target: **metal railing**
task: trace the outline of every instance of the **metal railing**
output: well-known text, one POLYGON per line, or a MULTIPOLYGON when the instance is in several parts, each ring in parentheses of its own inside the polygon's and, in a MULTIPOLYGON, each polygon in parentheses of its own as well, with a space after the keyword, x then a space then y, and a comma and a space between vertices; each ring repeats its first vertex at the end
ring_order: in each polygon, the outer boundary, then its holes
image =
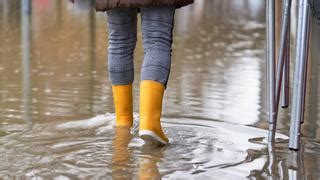
MULTIPOLYGON (((282 20, 280 36, 280 42, 276 66, 276 55, 275 34, 276 36, 275 27, 275 0, 267 0, 267 59, 268 77, 269 123, 269 134, 268 139, 270 142, 274 142, 277 121, 277 117, 280 99, 281 96, 281 106, 284 108, 288 107, 289 103, 289 78, 290 44, 290 15, 292 3, 292 0, 283 0, 282 20)), ((293 95, 290 128, 290 133, 289 148, 293 150, 299 150, 301 125, 304 121, 305 98, 306 92, 306 84, 309 42, 310 26, 310 5, 309 0, 296 0, 298 5, 298 14, 295 46, 295 68, 293 82, 293 95)))

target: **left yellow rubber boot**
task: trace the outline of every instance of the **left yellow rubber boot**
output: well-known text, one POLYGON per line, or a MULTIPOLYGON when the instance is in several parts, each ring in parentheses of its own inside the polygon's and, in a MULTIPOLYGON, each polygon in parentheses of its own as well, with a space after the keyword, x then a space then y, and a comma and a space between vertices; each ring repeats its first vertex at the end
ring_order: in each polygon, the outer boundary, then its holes
POLYGON ((128 84, 130 85, 113 85, 112 88, 113 93, 114 103, 116 114, 116 126, 120 126, 131 127, 133 123, 133 117, 132 98, 132 84, 128 84))
POLYGON ((155 143, 159 145, 164 145, 168 144, 169 140, 168 139, 163 132, 160 121, 162 109, 162 104, 163 96, 165 88, 163 84, 153 81, 147 80, 143 80, 140 85, 140 121, 139 136, 143 139, 148 143, 155 143))

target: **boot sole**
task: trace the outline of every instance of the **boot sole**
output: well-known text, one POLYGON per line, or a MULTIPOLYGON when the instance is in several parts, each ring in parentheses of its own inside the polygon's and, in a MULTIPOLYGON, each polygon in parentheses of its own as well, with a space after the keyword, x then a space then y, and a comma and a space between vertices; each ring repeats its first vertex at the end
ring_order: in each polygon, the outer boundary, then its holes
POLYGON ((165 141, 161 138, 155 133, 153 131, 147 130, 140 130, 139 133, 140 138, 144 140, 146 144, 155 144, 159 146, 164 146, 168 144, 169 143, 165 141))

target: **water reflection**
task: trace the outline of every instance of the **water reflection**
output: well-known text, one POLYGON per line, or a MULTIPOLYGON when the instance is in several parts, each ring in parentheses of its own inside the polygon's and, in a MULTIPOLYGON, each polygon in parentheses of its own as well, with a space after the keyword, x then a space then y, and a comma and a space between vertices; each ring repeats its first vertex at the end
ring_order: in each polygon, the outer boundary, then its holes
POLYGON ((161 179, 162 176, 161 175, 157 164, 164 160, 163 159, 163 158, 166 147, 158 148, 150 146, 145 145, 144 147, 143 145, 142 151, 143 157, 142 155, 139 159, 139 170, 138 175, 139 173, 139 179, 145 180, 152 179, 161 179))
POLYGON ((165 147, 159 148, 154 146, 144 145, 141 148, 140 156, 136 160, 132 154, 134 150, 129 146, 130 142, 133 140, 133 136, 129 128, 116 127, 115 132, 114 139, 112 145, 113 150, 112 161, 112 177, 115 179, 131 179, 136 176, 137 176, 141 179, 160 179, 161 177, 157 164, 163 160, 163 154, 167 148, 165 147), (134 171, 136 161, 138 161, 138 174, 136 175, 134 171))
MULTIPOLYGON (((304 140, 301 152, 290 152, 287 148, 287 136, 290 110, 280 111, 278 140, 276 144, 266 144, 267 129, 265 100, 265 2, 253 0, 208 0, 196 1, 194 5, 179 9, 176 15, 172 71, 165 97, 163 124, 172 143, 168 147, 161 149, 144 146, 142 142, 137 136, 137 122, 133 130, 119 129, 113 127, 114 118, 111 92, 106 69, 107 38, 106 15, 102 13, 96 13, 91 9, 92 1, 81 0, 76 6, 61 0, 53 1, 45 0, 0 0, 0 41, 6 43, 0 43, 0 154, 0 177, 9 177, 17 174, 24 177, 63 178, 131 178, 135 179, 183 178, 206 179, 210 177, 219 177, 229 179, 253 178, 258 179, 301 179, 305 176, 316 179, 319 175, 320 151, 319 109, 318 90, 318 61, 319 53, 316 48, 311 50, 311 60, 307 102, 306 121, 303 127, 304 140), (22 10, 26 7, 32 7, 30 12, 22 10), (23 3, 32 2, 32 6, 23 3)), ((140 67, 143 51, 140 39, 135 54, 136 67, 140 67)), ((134 110, 137 121, 138 103, 139 78, 134 83, 135 95, 134 110)), ((314 48, 319 46, 319 26, 313 26, 312 37, 314 48)), ((141 70, 136 68, 137 78, 141 70)))
POLYGON ((320 124, 318 108, 319 108, 319 99, 314 97, 318 97, 319 89, 319 65, 320 61, 319 57, 320 54, 318 49, 320 40, 320 28, 315 17, 314 19, 313 17, 311 25, 312 26, 311 31, 310 43, 312 44, 310 51, 309 49, 310 58, 309 56, 310 62, 308 65, 309 75, 308 73, 309 79, 309 83, 307 89, 306 106, 309 106, 306 109, 305 115, 306 119, 309 119, 309 121, 305 121, 304 126, 302 126, 302 133, 307 137, 313 138, 320 139, 319 128, 319 122, 320 124))
POLYGON ((113 178, 116 179, 132 179, 133 175, 133 174, 128 167, 131 163, 132 165, 131 153, 129 149, 128 150, 128 145, 132 139, 133 137, 129 128, 125 128, 117 127, 119 128, 115 128, 115 133, 113 143, 113 149, 112 166, 112 170, 113 178))
MULTIPOLYGON (((228 121, 233 123, 252 124, 257 123, 260 118, 260 101, 259 96, 263 94, 260 90, 263 70, 262 62, 264 51, 258 49, 264 45, 258 43, 263 41, 264 26, 262 16, 247 16, 253 7, 245 3, 239 7, 239 1, 198 1, 194 5, 181 10, 177 15, 176 33, 183 36, 176 36, 176 53, 174 50, 174 59, 181 59, 177 62, 173 62, 175 78, 170 79, 169 83, 174 90, 168 92, 169 100, 179 98, 179 105, 184 107, 182 111, 172 112, 172 107, 174 103, 170 104, 166 112, 172 116, 181 115, 210 118, 211 119, 228 121), (237 11, 238 7, 240 9, 246 9, 249 11, 237 11), (221 9, 221 11, 213 11, 208 9, 221 9), (242 21, 245 15, 247 21, 242 21), (191 18, 193 21, 186 21, 191 18), (183 52, 178 50, 183 48, 183 52), (257 106, 250 106, 253 104, 257 106)), ((259 8, 262 13, 264 2, 260 2, 253 8, 259 8)))

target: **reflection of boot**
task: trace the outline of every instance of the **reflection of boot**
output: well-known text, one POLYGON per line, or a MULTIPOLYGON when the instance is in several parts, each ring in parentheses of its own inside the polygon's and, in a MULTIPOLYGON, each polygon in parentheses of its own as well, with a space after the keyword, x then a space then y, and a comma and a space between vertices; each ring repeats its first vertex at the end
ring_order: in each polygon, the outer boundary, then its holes
POLYGON ((157 161, 152 159, 146 158, 141 160, 140 160, 139 175, 139 179, 142 180, 157 179, 161 179, 161 178, 157 165, 157 161))
POLYGON ((161 179, 161 175, 158 168, 157 163, 162 162, 163 156, 164 153, 167 147, 168 146, 159 147, 161 148, 154 146, 143 146, 142 149, 142 153, 141 151, 142 156, 139 157, 139 178, 140 180, 155 179, 161 179))
POLYGON ((131 127, 133 123, 133 119, 132 102, 132 84, 128 84, 130 85, 113 85, 112 87, 114 102, 116 113, 116 126, 126 126, 131 127))
POLYGON ((130 152, 128 149, 128 145, 130 142, 132 138, 132 134, 130 132, 130 128, 126 127, 116 127, 115 130, 115 136, 112 146, 113 144, 113 150, 114 150, 112 158, 112 175, 114 179, 127 179, 133 175, 128 173, 132 170, 129 167, 131 156, 130 152))
POLYGON ((140 90, 140 123, 139 136, 147 142, 155 143, 161 145, 165 145, 168 143, 168 139, 163 132, 161 126, 160 120, 162 108, 162 102, 165 86, 157 82, 148 80, 141 81, 140 90))

